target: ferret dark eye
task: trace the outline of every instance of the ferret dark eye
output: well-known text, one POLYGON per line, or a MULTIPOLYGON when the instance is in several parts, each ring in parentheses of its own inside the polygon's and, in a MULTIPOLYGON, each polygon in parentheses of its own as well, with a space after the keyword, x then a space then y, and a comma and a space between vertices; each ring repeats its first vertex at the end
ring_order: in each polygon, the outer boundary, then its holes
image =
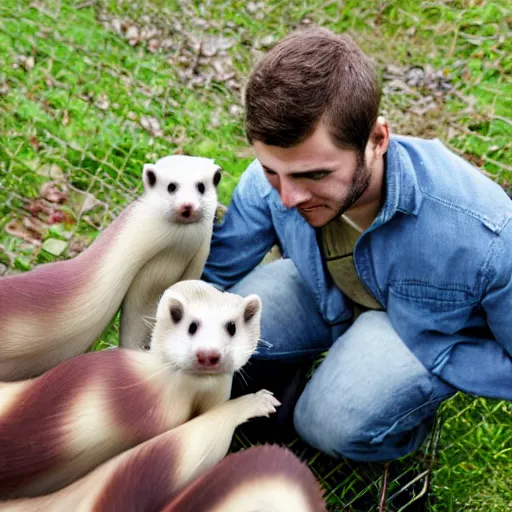
POLYGON ((226 325, 226 329, 227 331, 230 336, 234 336, 236 332, 236 324, 233 322, 228 322, 226 325))
POLYGON ((197 183, 196 187, 200 194, 204 194, 205 190, 205 185, 202 183, 197 183))
POLYGON ((198 327, 198 326, 197 322, 192 322, 189 326, 188 332, 192 335, 197 331, 198 327))
POLYGON ((168 186, 168 192, 171 193, 175 192, 177 189, 177 185, 174 183, 170 183, 168 186))

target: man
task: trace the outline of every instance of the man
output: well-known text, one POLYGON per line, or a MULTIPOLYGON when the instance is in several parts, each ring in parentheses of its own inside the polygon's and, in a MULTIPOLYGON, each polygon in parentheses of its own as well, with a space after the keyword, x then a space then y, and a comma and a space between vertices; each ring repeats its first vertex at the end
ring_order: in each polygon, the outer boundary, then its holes
POLYGON ((266 343, 258 351, 253 361, 311 361, 328 351, 298 399, 292 415, 297 433, 313 446, 334 457, 343 456, 362 461, 381 461, 400 457, 418 448, 431 428, 433 416, 440 403, 458 390, 488 397, 512 399, 512 331, 508 317, 512 307, 512 202, 500 187, 438 142, 391 135, 387 121, 379 116, 380 88, 373 64, 350 39, 319 28, 299 29, 285 37, 254 67, 246 91, 246 132, 258 159, 242 174, 222 223, 216 226, 204 278, 238 294, 258 293, 263 301, 262 338, 266 343), (263 266, 257 266, 275 242, 281 247, 284 258, 263 266))

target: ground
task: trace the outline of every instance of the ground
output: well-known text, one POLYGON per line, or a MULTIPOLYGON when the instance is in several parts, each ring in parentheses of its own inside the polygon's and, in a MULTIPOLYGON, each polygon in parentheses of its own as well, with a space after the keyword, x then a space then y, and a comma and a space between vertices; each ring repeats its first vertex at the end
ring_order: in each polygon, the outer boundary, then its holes
MULTIPOLYGON (((254 156, 243 135, 242 93, 245 77, 253 62, 282 35, 300 24, 316 23, 341 32, 347 30, 378 65, 384 89, 382 112, 391 123, 392 132, 438 138, 509 190, 512 183, 512 4, 507 1, 464 0, 429 2, 350 0, 343 2, 311 0, 307 2, 176 1, 126 2, 53 0, 33 1, 3 0, 0 13, 0 273, 27 270, 36 264, 79 254, 141 188, 140 176, 142 164, 169 153, 181 152, 212 157, 225 169, 219 199, 226 204, 241 173, 254 156)), ((511 432, 512 406, 508 403, 458 395, 444 405, 440 413, 443 423, 433 474, 430 509, 437 511, 503 511, 512 508, 511 432)), ((342 462, 328 466, 314 453, 298 445, 291 447, 304 456, 325 485, 333 510, 352 510, 363 495, 377 496, 382 485, 382 469, 342 462)), ((97 350, 116 342, 116 320, 97 345, 97 350)))

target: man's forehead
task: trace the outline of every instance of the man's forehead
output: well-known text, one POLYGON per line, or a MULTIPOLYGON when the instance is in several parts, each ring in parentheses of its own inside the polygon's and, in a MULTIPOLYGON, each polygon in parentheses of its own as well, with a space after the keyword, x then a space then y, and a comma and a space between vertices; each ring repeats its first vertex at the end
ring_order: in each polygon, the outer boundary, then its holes
POLYGON ((265 169, 270 170, 283 175, 296 174, 327 170, 332 171, 342 168, 352 168, 356 160, 354 151, 348 150, 343 150, 336 148, 336 151, 326 150, 323 148, 315 148, 305 151, 300 148, 278 148, 271 146, 260 145, 258 148, 255 142, 255 151, 259 162, 265 169))

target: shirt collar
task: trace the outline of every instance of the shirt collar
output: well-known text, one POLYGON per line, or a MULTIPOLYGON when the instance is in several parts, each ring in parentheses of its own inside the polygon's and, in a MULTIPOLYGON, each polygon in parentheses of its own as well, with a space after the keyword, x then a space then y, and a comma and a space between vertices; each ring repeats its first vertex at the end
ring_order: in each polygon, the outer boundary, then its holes
POLYGON ((410 215, 417 215, 420 208, 423 196, 419 187, 414 166, 409 155, 399 142, 391 138, 385 156, 385 200, 384 205, 379 216, 382 222, 388 221, 397 211, 410 215))

